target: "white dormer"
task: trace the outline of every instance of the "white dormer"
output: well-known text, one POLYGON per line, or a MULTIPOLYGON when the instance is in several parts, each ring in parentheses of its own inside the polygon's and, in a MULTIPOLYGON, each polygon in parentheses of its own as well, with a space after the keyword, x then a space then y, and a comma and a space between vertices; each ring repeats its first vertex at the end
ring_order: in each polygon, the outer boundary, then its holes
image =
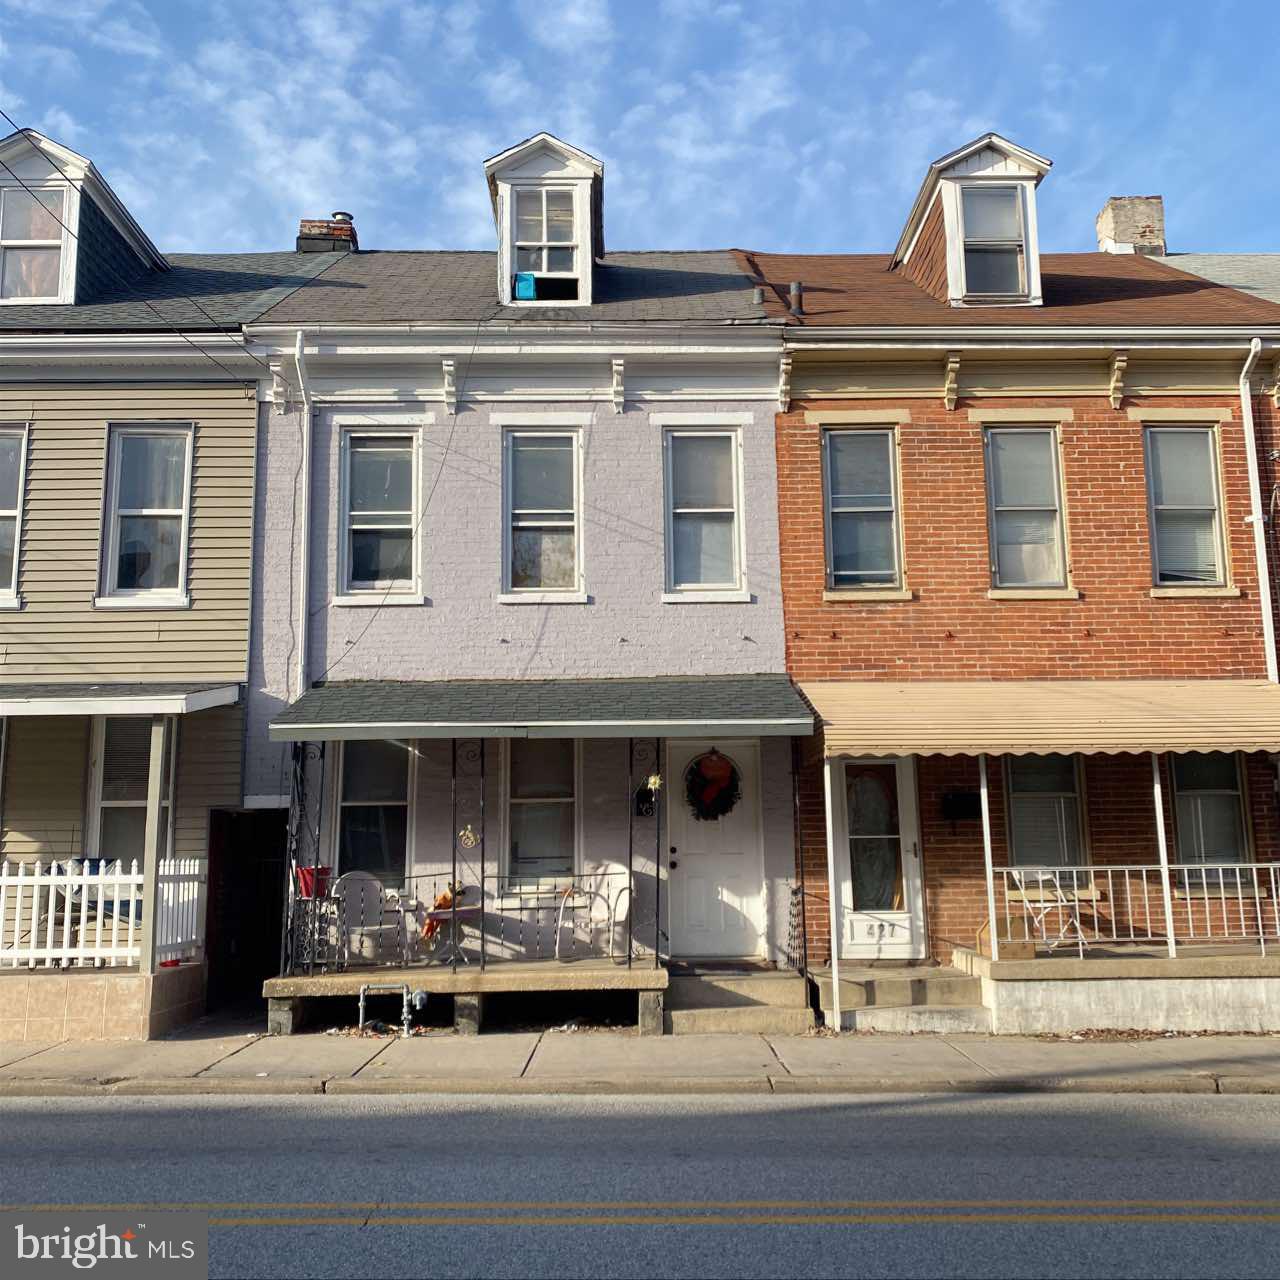
POLYGON ((0 305, 74 304, 80 268, 110 277, 126 266, 131 255, 142 268, 167 269, 168 264, 92 164, 90 160, 30 129, 13 133, 0 141, 0 305))
POLYGON ((1036 210, 1036 189, 1053 162, 990 132, 932 163, 895 251, 893 264, 927 288, 927 281, 940 281, 945 263, 946 299, 952 306, 1034 305, 1042 304, 1036 210))
POLYGON ((603 170, 600 160, 543 132, 484 162, 498 234, 498 291, 502 304, 528 307, 587 305, 592 301, 593 264, 603 255, 601 207, 603 170))

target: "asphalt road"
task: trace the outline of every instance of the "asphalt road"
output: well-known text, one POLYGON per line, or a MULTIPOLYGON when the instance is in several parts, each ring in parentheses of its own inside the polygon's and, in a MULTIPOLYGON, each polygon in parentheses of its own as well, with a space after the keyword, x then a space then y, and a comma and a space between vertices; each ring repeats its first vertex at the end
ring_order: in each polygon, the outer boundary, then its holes
POLYGON ((4 1206, 50 1204, 210 1206, 211 1274, 218 1277, 581 1276, 1033 1276, 1272 1277, 1280 1272, 1280 1097, 927 1094, 897 1097, 349 1097, 0 1099, 0 1165, 4 1206))

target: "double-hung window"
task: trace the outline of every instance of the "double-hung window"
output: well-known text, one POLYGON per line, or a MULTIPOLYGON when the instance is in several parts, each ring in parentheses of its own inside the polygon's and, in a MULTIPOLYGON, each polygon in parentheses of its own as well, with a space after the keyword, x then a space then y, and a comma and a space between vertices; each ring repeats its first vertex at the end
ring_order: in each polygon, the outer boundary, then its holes
POLYGON ((1009 840, 1011 864, 1016 867, 1080 867, 1086 862, 1082 833, 1079 779, 1076 757, 1059 755, 1008 757, 1009 840))
POLYGON ((668 590, 674 593, 690 591, 732 591, 742 589, 739 437, 736 431, 671 430, 665 436, 667 512, 666 528, 668 590))
POLYGON ((8 302, 57 302, 62 293, 63 226, 65 193, 59 189, 29 191, 21 187, 8 186, 0 190, 0 300, 8 302))
POLYGON ((16 605, 18 598, 18 565, 21 542, 22 509, 25 483, 25 464, 27 436, 25 427, 0 427, 0 607, 16 605))
POLYGON ((504 435, 506 524, 504 590, 511 593, 576 594, 582 590, 580 522, 579 437, 576 432, 515 429, 504 435))
POLYGON ((961 188, 965 296, 1020 297, 1028 293, 1024 226, 1021 194, 1015 186, 993 186, 972 184, 961 188))
POLYGON ((1062 508, 1056 432, 1053 428, 999 428, 986 431, 986 449, 992 586, 1011 588, 1057 587, 1066 586, 1062 508))
POLYGON ((342 590, 348 593, 371 592, 413 594, 417 589, 415 542, 416 518, 416 433, 387 434, 344 431, 342 440, 343 520, 342 590))
POLYGON ((569 878, 574 874, 576 862, 577 747, 574 739, 514 739, 507 743, 507 840, 508 876, 512 882, 523 883, 569 878))
POLYGON ((1242 796, 1237 755, 1216 751, 1212 753, 1179 753, 1172 757, 1178 861, 1185 864, 1230 864, 1248 861, 1242 796))
POLYGON ((890 430, 858 430, 828 430, 825 435, 824 466, 827 500, 827 580, 829 588, 894 588, 900 586, 899 547, 894 433, 890 430))
POLYGON ((1214 428, 1178 427, 1146 427, 1146 452, 1154 579, 1156 586, 1219 586, 1225 584, 1223 540, 1216 453, 1217 440, 1214 428))
POLYGON ((578 253, 574 208, 575 193, 567 187, 514 188, 514 269, 517 276, 512 298, 517 301, 577 300, 578 253))
MULTIPOLYGON (((136 860, 141 867, 147 854, 145 838, 152 722, 148 717, 95 717, 92 728, 92 824, 88 848, 91 855, 112 861, 121 860, 127 867, 136 860)), ((161 826, 166 856, 171 852, 174 772, 177 731, 175 719, 167 720, 163 776, 161 780, 161 826)))
POLYGON ((192 428, 179 426, 118 426, 110 429, 107 492, 106 552, 103 577, 105 597, 144 604, 186 603, 186 569, 191 480, 192 428))
POLYGON ((338 874, 359 870, 373 875, 388 888, 400 888, 405 884, 410 806, 411 750, 407 743, 396 740, 351 740, 342 744, 338 826, 338 874))

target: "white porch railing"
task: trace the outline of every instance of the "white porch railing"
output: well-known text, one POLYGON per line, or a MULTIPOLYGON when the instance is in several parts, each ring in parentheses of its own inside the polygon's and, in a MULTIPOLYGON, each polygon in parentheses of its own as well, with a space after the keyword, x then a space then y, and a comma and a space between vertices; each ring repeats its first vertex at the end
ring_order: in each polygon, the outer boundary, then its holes
POLYGON ((1167 876, 1159 865, 993 868, 994 885, 992 931, 999 943, 1034 943, 1038 948, 1084 955, 1090 946, 1158 946, 1175 956, 1178 947, 1229 944, 1256 946, 1261 954, 1280 943, 1280 863, 1195 864, 1168 865, 1167 876))
MULTIPOLYGON (((137 862, 78 859, 44 861, 0 860, 0 968, 138 965, 142 954, 142 911, 144 872, 137 862)), ((192 959, 201 955, 206 875, 202 860, 169 858, 160 862, 157 876, 155 961, 192 959)))

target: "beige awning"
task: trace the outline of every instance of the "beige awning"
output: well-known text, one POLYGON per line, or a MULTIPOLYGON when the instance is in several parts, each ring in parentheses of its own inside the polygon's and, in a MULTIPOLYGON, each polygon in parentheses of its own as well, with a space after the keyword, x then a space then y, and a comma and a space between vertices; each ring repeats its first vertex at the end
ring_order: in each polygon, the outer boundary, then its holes
POLYGON ((1280 685, 1255 680, 1143 681, 1097 681, 978 682, 802 682, 800 687, 823 723, 826 756, 952 755, 1066 753, 1099 754, 1202 751, 1280 751, 1280 685))

